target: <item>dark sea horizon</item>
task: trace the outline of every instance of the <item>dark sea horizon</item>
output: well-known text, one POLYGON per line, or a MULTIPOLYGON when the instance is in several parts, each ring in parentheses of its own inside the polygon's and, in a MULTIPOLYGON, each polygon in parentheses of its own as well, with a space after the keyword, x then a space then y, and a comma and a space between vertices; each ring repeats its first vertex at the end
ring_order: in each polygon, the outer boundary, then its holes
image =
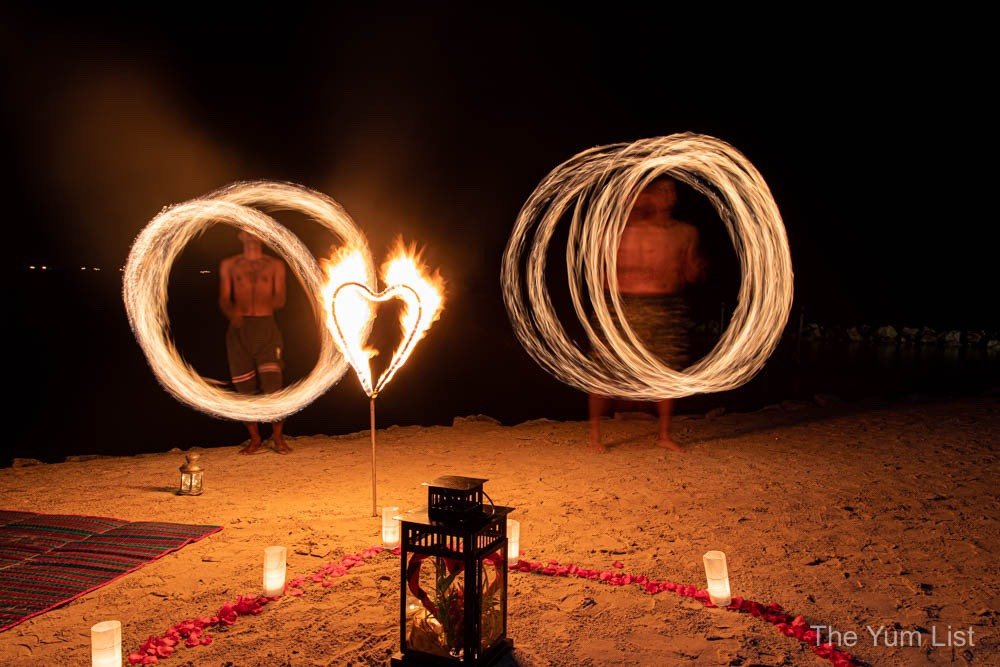
MULTIPOLYGON (((181 449, 238 445, 247 438, 244 425, 213 418, 175 400, 158 384, 130 330, 121 298, 121 274, 116 268, 101 270, 23 270, 15 290, 15 370, 18 379, 14 410, 14 436, 0 461, 6 467, 17 457, 53 462, 80 455, 130 455, 181 449)), ((533 362, 514 337, 496 287, 450 293, 445 312, 377 402, 377 426, 450 425, 456 417, 482 413, 509 425, 532 419, 586 420, 587 396, 553 379, 533 362)), ((721 407, 730 412, 747 412, 785 401, 813 401, 818 393, 855 401, 874 396, 888 399, 979 394, 996 388, 1000 354, 987 349, 986 337, 973 344, 965 332, 959 344, 878 342, 874 330, 887 322, 872 322, 871 330, 855 329, 866 338, 852 342, 846 335, 851 323, 827 324, 823 337, 808 339, 799 330, 806 322, 795 309, 780 344, 761 372, 743 387, 728 392, 684 398, 677 401, 676 414, 697 414, 721 407)), ((215 271, 179 266, 172 274, 169 303, 171 333, 183 355, 204 377, 227 379, 224 343, 225 321, 217 307, 215 271)), ((332 389, 287 421, 286 431, 290 436, 352 433, 368 428, 368 401, 351 370, 332 389)), ((301 287, 291 284, 287 306, 276 315, 285 337, 287 380, 303 377, 315 362, 318 348, 316 325, 301 287)), ((701 330, 717 328, 726 311, 717 306, 702 311, 719 313, 711 320, 702 319, 701 330)), ((710 348, 712 336, 702 335, 702 349, 710 348)), ((805 335, 816 332, 806 325, 805 335)))

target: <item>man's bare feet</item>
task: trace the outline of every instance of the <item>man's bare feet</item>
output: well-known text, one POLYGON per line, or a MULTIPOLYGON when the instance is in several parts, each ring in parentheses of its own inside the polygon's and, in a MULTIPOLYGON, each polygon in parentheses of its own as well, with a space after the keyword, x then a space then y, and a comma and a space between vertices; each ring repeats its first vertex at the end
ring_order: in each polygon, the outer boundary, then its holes
POLYGON ((281 454, 285 454, 289 453, 293 451, 283 438, 284 437, 274 437, 274 448, 277 453, 281 454))
POLYGON ((259 440, 252 440, 246 446, 239 450, 239 454, 247 455, 260 453, 264 451, 262 448, 262 441, 258 439, 259 440))
POLYGON ((684 450, 679 444, 674 441, 669 437, 662 437, 658 438, 657 442, 657 446, 663 448, 678 452, 684 452, 684 450))
POLYGON ((593 452, 598 453, 603 453, 608 451, 606 446, 598 440, 592 438, 589 445, 588 449, 593 452))

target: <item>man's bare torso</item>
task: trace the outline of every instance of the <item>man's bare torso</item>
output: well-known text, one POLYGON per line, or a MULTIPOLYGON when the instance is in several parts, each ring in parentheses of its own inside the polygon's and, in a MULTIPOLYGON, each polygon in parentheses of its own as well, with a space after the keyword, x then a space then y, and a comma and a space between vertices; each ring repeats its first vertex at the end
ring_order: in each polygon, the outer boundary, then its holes
POLYGON ((696 228, 689 223, 673 220, 652 222, 640 220, 627 225, 622 235, 617 258, 617 273, 619 290, 622 294, 643 295, 665 295, 679 293, 686 283, 690 282, 696 268, 690 265, 697 238, 696 228))
POLYGON ((224 269, 228 264, 228 273, 232 282, 232 298, 235 314, 242 316, 265 316, 274 314, 275 304, 275 281, 276 273, 279 269, 279 260, 266 255, 251 260, 241 254, 223 260, 224 269))
POLYGON ((679 293, 687 283, 699 279, 702 269, 701 260, 697 251, 698 233, 694 225, 673 218, 673 209, 677 199, 676 186, 672 180, 653 182, 638 195, 631 209, 621 238, 617 256, 617 276, 619 293, 633 295, 669 295, 679 293))

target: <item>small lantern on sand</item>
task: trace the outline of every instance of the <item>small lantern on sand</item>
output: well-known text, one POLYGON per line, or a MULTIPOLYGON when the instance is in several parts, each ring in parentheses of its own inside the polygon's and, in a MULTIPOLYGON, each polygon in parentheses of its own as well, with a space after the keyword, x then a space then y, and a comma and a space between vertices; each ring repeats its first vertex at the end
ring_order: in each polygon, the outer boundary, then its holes
POLYGON ((186 454, 186 462, 180 466, 180 486, 178 492, 179 495, 200 495, 203 491, 203 469, 198 462, 200 455, 196 453, 186 454))

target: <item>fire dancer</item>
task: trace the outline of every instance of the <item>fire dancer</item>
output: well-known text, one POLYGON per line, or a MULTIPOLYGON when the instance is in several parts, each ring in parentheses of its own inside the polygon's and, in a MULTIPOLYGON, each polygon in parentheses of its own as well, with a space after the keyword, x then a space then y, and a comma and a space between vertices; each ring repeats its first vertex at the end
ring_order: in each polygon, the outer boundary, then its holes
MULTIPOLYGON (((690 364, 688 332, 691 325, 683 292, 685 286, 703 278, 706 265, 698 250, 698 230, 692 224, 675 219, 672 214, 677 201, 676 183, 671 177, 661 176, 652 181, 638 196, 630 212, 621 238, 617 256, 617 276, 623 311, 629 326, 647 349, 673 369, 681 370, 690 364)), ((596 451, 605 451, 600 436, 600 420, 611 398, 597 394, 589 394, 590 448, 596 451)), ((657 402, 659 421, 658 446, 677 451, 684 451, 671 437, 669 431, 674 399, 664 399, 657 402)), ((619 327, 613 308, 611 314, 619 327)))
MULTIPOLYGON (((283 351, 282 336, 274 317, 274 312, 284 306, 286 300, 285 267, 281 261, 263 253, 261 241, 242 229, 237 235, 243 246, 243 253, 223 259, 220 265, 220 308, 230 322, 226 335, 227 354, 232 381, 238 392, 245 394, 276 392, 282 387, 283 351)), ((259 425, 255 422, 245 422, 251 441, 240 450, 239 454, 255 454, 263 451, 259 425)), ((283 420, 272 424, 272 436, 275 450, 283 455, 292 451, 283 438, 283 420)))

